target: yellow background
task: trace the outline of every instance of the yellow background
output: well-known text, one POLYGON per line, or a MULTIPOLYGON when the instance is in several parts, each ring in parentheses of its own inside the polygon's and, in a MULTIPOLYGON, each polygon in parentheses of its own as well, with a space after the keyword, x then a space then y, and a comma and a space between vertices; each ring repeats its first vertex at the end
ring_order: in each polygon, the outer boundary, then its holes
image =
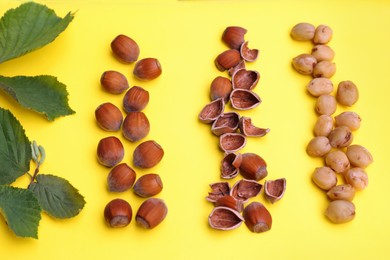
MULTIPOLYGON (((389 88, 390 2, 385 0, 269 1, 97 1, 40 1, 56 11, 62 18, 68 11, 76 12, 75 18, 68 28, 51 44, 26 56, 0 64, 0 73, 7 76, 48 74, 57 76, 59 80, 67 85, 71 106, 77 114, 49 122, 36 113, 25 110, 4 94, 0 93, 0 106, 11 110, 23 125, 29 138, 46 147, 47 159, 41 169, 41 173, 51 173, 68 179, 85 197, 87 204, 79 216, 68 220, 55 220, 44 214, 40 223, 38 240, 18 238, 9 230, 4 221, 0 220, 0 259, 316 259, 386 259, 390 258, 389 236, 390 228, 388 155, 390 127, 388 101, 390 92, 389 88), (209 85, 216 76, 227 76, 214 67, 214 58, 227 48, 221 41, 222 31, 231 24, 245 27, 248 31, 245 37, 250 47, 260 49, 260 59, 247 67, 260 71, 261 79, 255 90, 264 101, 259 107, 239 114, 251 116, 255 125, 271 128, 271 132, 263 138, 250 138, 242 152, 256 152, 267 161, 269 173, 267 179, 287 178, 287 188, 284 198, 275 204, 267 203, 262 195, 254 199, 263 202, 274 217, 271 231, 260 234, 251 233, 244 224, 236 230, 222 232, 209 228, 207 220, 213 206, 205 200, 210 183, 221 181, 219 177, 219 165, 223 155, 218 146, 218 138, 211 134, 209 125, 201 124, 197 118, 199 112, 209 101, 209 85), (292 26, 304 21, 316 24, 328 24, 334 31, 334 36, 329 45, 335 50, 336 74, 332 79, 335 85, 342 80, 353 80, 360 90, 360 99, 351 109, 363 118, 361 127, 354 135, 354 143, 367 147, 374 156, 374 163, 367 168, 370 183, 367 189, 357 194, 354 200, 357 216, 352 222, 340 225, 331 224, 323 215, 328 202, 324 192, 315 187, 310 178, 314 168, 322 165, 322 161, 308 156, 305 151, 306 144, 312 137, 312 129, 317 116, 314 111, 315 99, 306 94, 305 87, 310 79, 295 72, 291 66, 291 59, 299 54, 309 52, 312 44, 293 41, 288 34, 292 26), (96 162, 96 147, 99 139, 112 134, 100 130, 95 123, 94 110, 99 104, 109 101, 121 107, 122 95, 112 95, 103 91, 98 80, 104 70, 117 70, 127 75, 130 85, 140 85, 150 92, 150 102, 144 111, 151 122, 151 131, 146 139, 154 139, 164 147, 165 156, 159 165, 149 170, 136 169, 138 176, 150 172, 159 173, 164 183, 164 189, 157 197, 166 200, 169 210, 166 220, 153 230, 143 230, 133 222, 124 229, 110 229, 104 224, 103 209, 108 200, 118 197, 128 200, 132 206, 134 215, 142 200, 130 191, 118 194, 109 193, 106 188, 106 177, 109 170, 96 162), (155 57, 160 60, 164 72, 159 78, 149 82, 139 82, 131 76, 134 65, 121 64, 111 55, 110 42, 117 34, 126 34, 137 41, 141 50, 140 58, 155 57)), ((126 152, 124 162, 131 164, 132 152, 137 144, 126 142, 119 132, 114 134, 124 141, 126 152)), ((22 1, 3 1, 0 5, 1 15, 9 8, 18 6, 22 1)), ((26 187, 28 177, 21 177, 15 185, 26 187)), ((347 109, 339 107, 336 114, 347 109)))

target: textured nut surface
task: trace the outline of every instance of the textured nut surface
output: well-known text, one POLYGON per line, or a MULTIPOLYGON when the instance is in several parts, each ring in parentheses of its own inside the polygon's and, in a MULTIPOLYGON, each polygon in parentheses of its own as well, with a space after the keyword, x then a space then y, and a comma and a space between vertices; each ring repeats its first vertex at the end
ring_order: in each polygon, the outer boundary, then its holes
POLYGON ((312 55, 308 54, 301 54, 293 58, 292 63, 294 69, 298 72, 304 75, 311 75, 316 64, 317 64, 317 60, 312 55))
POLYGON ((266 199, 272 203, 274 203, 279 200, 283 197, 286 189, 286 179, 284 178, 278 178, 280 179, 272 180, 267 180, 264 185, 265 187, 265 193, 266 199))
POLYGON ((306 87, 308 92, 313 96, 316 97, 326 94, 331 94, 333 91, 333 84, 331 80, 327 78, 319 77, 320 78, 315 78, 310 81, 306 87))
POLYGON ((236 152, 246 146, 246 138, 244 135, 237 133, 226 133, 220 136, 220 138, 219 145, 222 150, 227 153, 236 152))
POLYGON ((215 202, 220 198, 224 196, 230 195, 230 186, 228 182, 217 182, 209 185, 212 191, 208 193, 208 195, 206 198, 206 200, 211 202, 215 202))
POLYGON ((252 124, 252 119, 249 117, 242 116, 240 119, 239 124, 239 128, 241 133, 246 136, 253 137, 261 137, 265 135, 270 132, 270 129, 268 128, 261 128, 256 126, 252 124))
POLYGON ((318 77, 331 78, 336 72, 336 64, 330 61, 324 60, 319 62, 314 66, 313 71, 313 77, 320 78, 318 77))
POLYGON ((356 167, 365 168, 373 162, 373 158, 371 154, 368 150, 368 149, 360 145, 355 144, 349 146, 346 151, 346 154, 352 166, 356 167))
POLYGON ((133 153, 133 162, 135 166, 142 168, 151 168, 158 164, 162 159, 164 155, 164 151, 163 149, 156 141, 152 140, 148 140, 148 141, 143 142, 136 147, 133 153))
POLYGON ((262 185, 256 181, 255 180, 251 180, 241 179, 234 184, 230 191, 230 195, 237 199, 238 200, 242 200, 245 204, 250 198, 255 197, 260 193, 262 189, 262 185))
POLYGON ((123 117, 122 113, 118 107, 117 107, 113 104, 109 102, 101 104, 97 107, 95 111, 95 115, 96 121, 99 127, 106 131, 118 131, 122 125, 123 117))
POLYGON ((315 105, 315 109, 318 114, 323 115, 331 115, 336 112, 337 108, 337 103, 335 98, 333 95, 329 95, 325 94, 318 97, 315 105))
POLYGON ((105 207, 104 212, 104 217, 108 225, 113 228, 119 228, 127 226, 131 221, 132 217, 132 209, 129 203, 126 201, 122 199, 114 199, 108 203, 105 207))
POLYGON ((242 200, 238 200, 234 197, 229 195, 227 195, 218 199, 214 204, 216 207, 220 207, 221 206, 230 208, 238 212, 242 212, 244 207, 244 204, 242 200))
POLYGON ((254 180, 258 181, 265 178, 268 174, 267 169, 267 165, 264 159, 260 156, 254 153, 245 153, 243 154, 242 155, 242 160, 241 164, 239 168, 240 169, 240 173, 245 179, 254 180))
POLYGON ((213 209, 209 216, 209 224, 212 228, 220 230, 231 230, 237 228, 241 225, 244 220, 242 216, 241 216, 239 212, 231 208, 223 206, 218 206, 213 209))
POLYGON ((129 166, 125 163, 121 163, 112 168, 107 177, 108 190, 112 192, 122 192, 127 190, 131 188, 133 185, 135 181, 136 177, 136 172, 129 166))
POLYGON ((111 48, 115 56, 121 61, 125 63, 130 63, 134 62, 138 59, 140 51, 138 44, 131 38, 128 36, 121 34, 120 33, 111 43, 111 48))
POLYGON ((140 177, 135 183, 133 189, 136 194, 141 197, 150 197, 156 195, 161 192, 163 188, 163 184, 161 179, 159 175, 158 174, 150 173, 151 174, 146 174, 140 177))
POLYGON ((258 202, 251 202, 250 204, 245 207, 243 213, 243 217, 245 221, 245 223, 249 230, 255 233, 259 233, 263 232, 268 231, 271 229, 272 225, 272 219, 271 215, 264 205, 258 202))
POLYGON ((248 46, 248 40, 241 45, 240 52, 241 56, 245 61, 252 62, 256 61, 258 57, 259 51, 258 49, 250 49, 248 46))
POLYGON ((308 41, 313 39, 315 31, 315 26, 309 23, 303 22, 304 23, 299 23, 294 26, 291 30, 290 34, 291 36, 294 40, 303 41, 308 41))
POLYGON ((248 31, 244 28, 239 26, 228 26, 224 31, 222 35, 222 39, 227 45, 229 47, 232 49, 239 49, 242 44, 243 42, 244 44, 244 37, 247 32, 248 31))
POLYGON ((258 71, 252 70, 240 69, 235 72, 232 77, 232 83, 233 89, 244 89, 251 90, 256 87, 257 84, 260 78, 260 74, 258 71))
POLYGON ((347 106, 351 106, 357 102, 359 98, 359 92, 357 86, 351 81, 341 81, 338 85, 336 96, 337 101, 342 105, 347 106))
POLYGON ((123 107, 126 112, 131 112, 140 111, 144 109, 147 105, 149 101, 149 92, 141 87, 137 86, 132 86, 126 93, 123 98, 123 107))
POLYGON ((237 176, 239 172, 239 168, 241 164, 242 160, 242 155, 239 153, 226 153, 224 157, 221 162, 221 178, 226 179, 231 179, 237 176))
POLYGON ((104 89, 108 92, 112 94, 120 94, 127 90, 129 86, 127 79, 122 73, 116 71, 110 70, 103 72, 103 73, 100 79, 100 82, 103 88, 104 89))
POLYGON ((158 225, 166 218, 168 211, 168 209, 165 203, 162 199, 156 198, 148 198, 142 203, 137 212, 136 215, 135 219, 137 224, 142 227, 147 229, 151 229, 156 227, 158 225))
POLYGON ((353 135, 351 131, 348 127, 344 126, 337 126, 339 127, 335 127, 330 133, 328 137, 330 145, 335 148, 343 148, 348 146, 352 143, 353 139, 353 135))
POLYGON ((123 159, 124 155, 124 148, 121 142, 117 137, 113 136, 109 136, 100 140, 97 147, 97 153, 98 161, 103 165, 108 167, 112 167, 119 163, 123 159))
POLYGON ((162 74, 162 68, 160 63, 158 59, 154 58, 144 58, 144 59, 137 61, 134 67, 133 71, 133 75, 140 80, 142 80, 147 81, 152 80, 158 77, 162 74))
POLYGON ((232 105, 232 107, 238 110, 248 110, 257 107, 261 102, 261 100, 259 96, 254 92, 249 90, 243 89, 234 89, 231 93, 230 97, 230 101, 232 105))
POLYGON ((217 56, 215 60, 215 64, 218 70, 222 71, 229 70, 229 69, 238 65, 241 59, 241 56, 239 51, 235 49, 228 49, 230 50, 226 50, 217 56))
POLYGON ((330 202, 325 212, 325 216, 331 221, 336 224, 349 222, 350 221, 355 218, 355 206, 352 202, 345 200, 335 200, 330 202))
POLYGON ((232 84, 229 78, 218 76, 212 80, 210 87, 210 94, 211 100, 215 100, 221 98, 223 98, 225 103, 229 102, 229 97, 232 90, 232 84))
POLYGON ((217 118, 213 123, 211 127, 211 129, 212 133, 218 136, 219 136, 226 133, 232 133, 236 131, 238 129, 239 125, 240 117, 238 113, 234 112, 226 112, 228 113, 224 113, 217 118))
POLYGON ((324 190, 328 190, 337 185, 337 176, 335 172, 330 168, 325 166, 322 167, 317 167, 314 171, 312 175, 312 179, 315 184, 320 188, 324 190))
POLYGON ((138 111, 136 112, 129 112, 125 118, 123 122, 122 128, 122 132, 125 138, 131 141, 131 142, 135 142, 140 140, 146 137, 150 131, 150 125, 149 121, 147 117, 143 112, 138 111))
POLYGON ((217 99, 212 101, 204 106, 200 112, 198 116, 199 120, 205 123, 211 123, 219 117, 224 111, 225 107, 225 103, 223 98, 219 98, 217 99))

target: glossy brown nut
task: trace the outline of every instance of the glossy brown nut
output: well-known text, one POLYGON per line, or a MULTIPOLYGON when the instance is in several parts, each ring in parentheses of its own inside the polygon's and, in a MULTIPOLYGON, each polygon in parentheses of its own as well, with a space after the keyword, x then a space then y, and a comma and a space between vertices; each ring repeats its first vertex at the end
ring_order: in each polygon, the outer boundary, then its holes
POLYGON ((125 94, 123 98, 123 107, 125 111, 129 113, 129 112, 142 111, 147 105, 149 101, 149 92, 141 87, 137 86, 134 86, 128 90, 125 94))
POLYGON ((124 148, 121 142, 117 137, 113 136, 109 136, 100 140, 97 147, 97 155, 99 163, 103 165, 108 167, 112 167, 119 163, 123 159, 124 155, 124 148))
POLYGON ((142 227, 147 229, 151 229, 156 227, 158 225, 166 218, 168 211, 168 209, 165 203, 162 199, 154 198, 148 198, 142 203, 137 212, 136 215, 135 219, 137 224, 142 227))
POLYGON ((150 197, 156 195, 161 192, 163 188, 163 184, 161 179, 159 175, 158 174, 150 173, 151 174, 146 174, 142 176, 138 179, 134 185, 133 189, 136 194, 141 197, 150 197))
POLYGON ((237 133, 226 133, 220 136, 219 146, 224 152, 229 153, 236 152, 245 147, 246 143, 246 138, 244 135, 237 133))
POLYGON ((123 117, 122 113, 118 107, 109 102, 101 104, 97 107, 95 111, 95 115, 96 121, 99 127, 106 131, 118 131, 122 125, 123 117))
POLYGON ((131 38, 125 35, 120 34, 111 43, 111 48, 115 56, 121 61, 125 63, 131 63, 137 60, 139 56, 140 50, 138 44, 131 38))
POLYGON ((211 123, 219 117, 224 111, 225 107, 225 103, 223 98, 219 98, 205 105, 203 109, 201 111, 198 116, 199 120, 204 123, 211 123))
POLYGON ((238 200, 242 200, 244 204, 245 203, 248 202, 249 199, 255 197, 260 193, 262 189, 262 185, 256 181, 254 180, 240 179, 242 180, 237 181, 232 187, 229 194, 238 200))
POLYGON ((243 217, 245 221, 245 223, 249 230, 255 233, 258 233, 265 232, 271 229, 272 225, 272 217, 268 210, 266 209, 264 205, 258 202, 252 202, 247 206, 245 207, 243 213, 243 217))
POLYGON ((235 72, 242 69, 246 69, 246 65, 245 60, 242 59, 237 65, 233 67, 228 70, 228 74, 229 76, 233 76, 235 72))
POLYGON ((243 218, 238 211, 232 209, 228 207, 220 206, 218 206, 213 209, 208 218, 210 227, 220 230, 231 230, 237 228, 241 225, 244 220, 243 218))
POLYGON ((260 74, 258 71, 252 70, 240 69, 235 72, 232 77, 232 85, 233 89, 244 89, 251 90, 256 87, 257 83, 258 83, 260 78, 260 74))
POLYGON ((311 75, 313 72, 314 68, 317 63, 317 60, 312 55, 308 54, 301 54, 293 58, 292 63, 293 68, 298 72, 301 74, 306 75, 311 75))
POLYGON ((151 168, 158 164, 162 159, 164 155, 164 151, 163 149, 156 141, 152 140, 148 140, 148 141, 143 142, 136 147, 133 153, 133 162, 135 166, 142 168, 151 168))
POLYGON ((122 73, 115 71, 110 70, 103 72, 103 73, 100 79, 100 82, 103 88, 108 92, 112 94, 120 94, 127 90, 130 87, 126 78, 122 73))
POLYGON ((252 62, 256 61, 258 57, 259 51, 258 49, 250 49, 248 46, 248 41, 247 41, 243 43, 240 48, 240 52, 241 56, 245 61, 252 62))
POLYGON ((247 30, 245 28, 237 26, 228 26, 224 31, 222 37, 222 41, 226 43, 228 47, 230 47, 232 49, 239 49, 242 44, 243 42, 244 44, 244 37, 247 32, 247 30))
POLYGON ((212 191, 208 193, 208 195, 206 198, 206 200, 211 202, 215 202, 220 198, 226 196, 230 194, 230 186, 228 182, 218 182, 210 184, 210 187, 212 191))
POLYGON ((138 61, 135 65, 133 70, 133 74, 136 78, 140 80, 147 81, 152 80, 158 77, 162 74, 162 68, 160 63, 158 59, 154 58, 145 58, 143 59, 138 61))
POLYGON ((238 113, 234 112, 226 112, 228 113, 224 113, 217 118, 213 123, 211 127, 211 129, 212 133, 218 136, 219 136, 226 133, 232 133, 236 131, 238 129, 240 117, 238 113))
POLYGON ((108 225, 113 228, 119 228, 127 226, 131 221, 132 217, 132 209, 129 203, 126 201, 122 199, 115 199, 111 201, 105 206, 104 213, 104 217, 108 225))
POLYGON ((268 174, 267 169, 267 165, 264 159, 258 155, 254 153, 245 153, 243 154, 242 155, 242 161, 240 167, 239 166, 240 173, 243 177, 250 180, 254 180, 258 181, 265 178, 268 174))
POLYGON ((223 98, 225 103, 229 102, 229 97, 232 90, 232 84, 230 80, 230 79, 221 76, 217 76, 212 82, 210 86, 210 96, 211 100, 215 100, 221 98, 223 98))
POLYGON ((148 134, 150 130, 150 124, 148 119, 146 115, 142 112, 129 112, 125 118, 123 122, 122 128, 122 132, 125 138, 132 142, 136 142, 146 137, 148 134))
POLYGON ((230 97, 230 101, 232 105, 232 107, 238 110, 249 110, 256 107, 262 102, 260 98, 257 94, 252 91, 244 89, 234 89, 231 93, 230 97))
POLYGON ((239 51, 235 49, 231 49, 227 50, 218 55, 215 60, 215 64, 218 70, 221 71, 229 70, 230 68, 234 67, 239 64, 240 60, 241 60, 241 56, 239 51))
POLYGON ((268 128, 259 128, 252 124, 252 119, 249 117, 242 116, 240 119, 239 123, 239 127, 240 131, 244 136, 251 137, 261 137, 266 135, 271 130, 268 128))
POLYGON ((131 188, 133 185, 135 181, 136 177, 136 172, 130 167, 125 163, 121 163, 112 168, 107 177, 108 190, 112 192, 122 192, 127 190, 131 188))
POLYGON ((242 160, 242 155, 239 153, 229 153, 224 156, 224 157, 221 163, 221 178, 226 179, 231 179, 237 176, 239 172, 239 168, 241 164, 242 160))
POLYGON ((229 195, 227 195, 220 198, 214 203, 216 207, 220 207, 221 206, 230 208, 238 212, 242 212, 243 208, 244 208, 244 204, 242 200, 238 200, 234 197, 229 195))
POLYGON ((267 180, 264 185, 265 187, 265 195, 266 199, 272 203, 274 203, 279 200, 283 197, 286 189, 286 179, 284 178, 279 178, 281 179, 271 180, 267 180))

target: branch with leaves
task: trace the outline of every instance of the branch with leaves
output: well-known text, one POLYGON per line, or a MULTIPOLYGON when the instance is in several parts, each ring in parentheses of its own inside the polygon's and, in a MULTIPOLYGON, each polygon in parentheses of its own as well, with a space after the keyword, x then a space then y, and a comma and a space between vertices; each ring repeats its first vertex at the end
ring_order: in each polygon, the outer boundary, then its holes
MULTIPOLYGON (((0 107, 0 211, 10 228, 17 236, 38 238, 38 228, 42 211, 55 218, 70 218, 78 215, 85 205, 84 197, 66 179, 50 174, 40 174, 40 168, 46 157, 45 149, 34 141, 30 142, 21 124, 10 111, 0 107), (30 177, 30 182, 27 188, 19 188, 11 186, 17 179, 27 173, 30 177), (32 174, 29 172, 31 160, 36 166, 32 174)), ((63 18, 58 17, 53 11, 45 6, 32 2, 28 2, 14 9, 8 10, 0 20, 0 63, 21 56, 46 45, 51 42, 64 30, 73 19, 73 14, 69 13, 63 18)), ((0 89, 16 100, 22 106, 45 115, 48 120, 52 121, 57 117, 69 115, 75 112, 68 106, 68 93, 65 85, 51 75, 6 77, 0 75, 0 89)))

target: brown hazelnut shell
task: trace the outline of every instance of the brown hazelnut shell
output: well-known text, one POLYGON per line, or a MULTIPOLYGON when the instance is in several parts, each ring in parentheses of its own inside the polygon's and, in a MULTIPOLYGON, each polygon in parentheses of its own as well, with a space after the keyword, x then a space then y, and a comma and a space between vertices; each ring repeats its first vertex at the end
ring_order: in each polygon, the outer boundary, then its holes
POLYGON ((232 90, 232 85, 231 80, 225 77, 219 76, 218 76, 211 82, 210 89, 210 96, 211 100, 215 100, 219 98, 223 98, 226 104, 229 100, 230 94, 232 90))
POLYGON ((156 195, 161 192, 163 188, 163 184, 161 179, 159 175, 154 173, 149 173, 151 174, 146 174, 140 177, 135 183, 133 189, 135 193, 136 194, 141 197, 150 197, 156 195))
POLYGON ((224 98, 219 98, 205 105, 201 111, 198 116, 199 120, 204 123, 211 123, 219 117, 224 111, 225 107, 225 103, 223 99, 224 98))
POLYGON ((124 155, 124 149, 123 145, 119 139, 117 137, 113 136, 109 136, 100 140, 97 147, 97 155, 99 163, 103 165, 108 167, 112 167, 119 163, 123 159, 124 155))
POLYGON ((239 125, 240 117, 238 113, 234 112, 228 112, 220 115, 213 123, 211 127, 211 129, 212 133, 218 136, 219 136, 226 133, 232 133, 236 131, 238 129, 239 125))
POLYGON ((240 170, 240 174, 246 179, 254 180, 258 181, 265 178, 268 174, 267 169, 267 165, 264 159, 260 156, 254 153, 243 153, 242 156, 242 161, 239 170, 240 170))
POLYGON ((218 55, 215 60, 215 64, 218 70, 224 72, 222 71, 228 70, 233 67, 234 67, 239 64, 240 60, 241 60, 241 56, 239 51, 235 49, 230 49, 228 50, 227 50, 218 55))
POLYGON ((245 61, 252 62, 256 61, 258 57, 259 51, 258 49, 250 49, 248 46, 248 41, 247 41, 243 43, 240 48, 240 52, 241 56, 245 61))
POLYGON ((244 207, 244 203, 242 200, 238 200, 234 197, 230 195, 226 195, 226 196, 221 197, 213 204, 217 207, 221 206, 230 208, 238 212, 242 212, 244 207))
POLYGON ((233 76, 235 72, 242 69, 246 69, 246 65, 245 60, 241 59, 239 63, 235 66, 233 67, 228 70, 228 74, 231 78, 233 76))
POLYGON ((140 51, 138 44, 131 38, 128 36, 121 34, 120 33, 111 43, 111 48, 114 54, 121 62, 128 63, 132 63, 136 61, 138 59, 140 51))
POLYGON ((218 206, 213 209, 209 216, 209 224, 212 228, 220 230, 231 230, 237 228, 241 225, 244 220, 240 213, 228 207, 220 206, 218 206))
POLYGON ((239 128, 241 133, 246 136, 249 137, 261 137, 266 135, 270 130, 269 128, 259 128, 252 124, 252 121, 250 117, 241 116, 239 123, 239 128))
POLYGON ((226 179, 231 179, 237 176, 239 172, 239 168, 241 164, 242 159, 242 155, 239 153, 229 153, 227 154, 226 154, 221 162, 221 178, 226 179))
POLYGON ((141 87, 137 86, 133 86, 126 92, 123 98, 123 107, 125 111, 129 113, 130 112, 141 111, 146 107, 149 102, 149 92, 141 87))
POLYGON ((262 185, 256 181, 254 180, 241 179, 234 184, 230 191, 230 195, 237 199, 238 200, 242 200, 245 204, 250 198, 255 197, 260 193, 262 189, 262 185))
POLYGON ((261 100, 259 96, 255 93, 249 90, 243 89, 233 89, 233 90, 230 95, 230 100, 232 107, 238 110, 248 110, 257 107, 261 102, 261 100))
POLYGON ((122 192, 127 190, 131 188, 133 185, 136 179, 136 172, 129 166, 125 163, 121 163, 112 168, 107 177, 108 190, 112 192, 122 192))
POLYGON ((103 73, 100 79, 100 82, 103 88, 103 89, 112 94, 120 94, 127 90, 129 86, 127 79, 123 74, 117 71, 110 70, 103 72, 103 73))
POLYGON ((221 197, 226 196, 230 194, 230 186, 228 182, 217 182, 209 185, 212 191, 208 193, 208 195, 206 198, 206 200, 211 202, 215 202, 221 197))
POLYGON ((162 199, 156 198, 148 198, 142 203, 137 212, 136 215, 135 219, 137 224, 142 227, 148 229, 152 229, 156 227, 158 225, 166 218, 168 211, 168 209, 165 203, 162 199))
POLYGON ((264 185, 265 187, 265 195, 266 199, 272 203, 273 203, 281 199, 283 196, 285 192, 286 188, 286 179, 284 178, 279 178, 281 179, 271 180, 267 180, 264 185))
POLYGON ((222 35, 222 40, 229 48, 234 49, 239 49, 242 44, 243 42, 244 44, 244 37, 247 32, 248 31, 244 28, 239 26, 228 26, 224 31, 222 35))
POLYGON ((123 117, 122 113, 118 107, 113 104, 109 102, 107 102, 98 106, 95 111, 95 115, 96 121, 99 127, 106 131, 118 131, 121 127, 123 119, 123 117))
POLYGON ((133 70, 133 75, 138 79, 143 81, 147 81, 152 80, 158 77, 162 74, 162 70, 161 65, 158 59, 154 58, 145 58, 136 62, 136 63, 133 70))
POLYGON ((151 168, 158 164, 162 159, 164 155, 164 151, 163 149, 156 141, 152 140, 148 140, 148 141, 143 142, 136 147, 133 153, 133 164, 138 167, 143 168, 151 168))
POLYGON ((137 112, 129 112, 125 118, 123 122, 122 128, 122 132, 125 138, 132 142, 136 142, 146 137, 148 134, 150 130, 150 125, 149 121, 147 117, 144 113, 140 111, 135 111, 137 112))
POLYGON ((243 213, 243 217, 245 221, 245 223, 249 230, 255 233, 259 233, 267 231, 271 229, 272 225, 272 217, 268 210, 266 209, 264 205, 259 202, 251 202, 250 204, 245 207, 243 213))
POLYGON ((233 89, 244 89, 251 90, 255 88, 259 81, 260 77, 260 73, 257 71, 253 70, 239 69, 233 74, 232 79, 232 85, 233 89))
POLYGON ((105 207, 104 212, 104 217, 108 225, 113 228, 119 228, 127 226, 131 221, 132 219, 132 209, 130 205, 127 201, 117 198, 119 199, 114 199, 108 203, 105 207))
POLYGON ((243 135, 239 133, 225 133, 220 136, 219 145, 219 146, 224 152, 229 153, 236 152, 245 147, 246 143, 246 137, 243 135))

